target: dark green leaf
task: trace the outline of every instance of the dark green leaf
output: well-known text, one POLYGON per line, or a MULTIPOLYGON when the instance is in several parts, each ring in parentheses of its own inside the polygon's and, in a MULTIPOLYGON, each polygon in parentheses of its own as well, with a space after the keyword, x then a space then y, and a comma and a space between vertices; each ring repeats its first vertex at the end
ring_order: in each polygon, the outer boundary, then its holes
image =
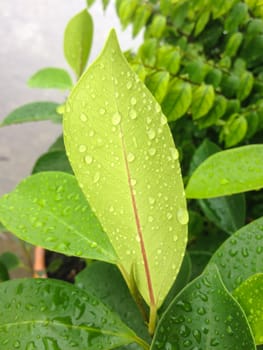
POLYGON ((215 95, 213 86, 209 85, 200 85, 193 93, 191 111, 193 119, 198 119, 202 117, 207 114, 212 107, 214 102, 215 95))
POLYGON ((171 83, 168 89, 168 92, 165 97, 162 104, 162 108, 164 113, 167 117, 169 121, 173 121, 178 119, 182 117, 187 111, 191 103, 192 97, 192 92, 191 85, 187 82, 185 82, 179 79, 175 78, 171 83))
POLYGON ((93 32, 93 24, 92 19, 89 13, 85 9, 73 17, 69 22, 65 30, 64 37, 64 54, 66 59, 68 63, 79 78, 83 72, 87 62, 90 52, 92 42, 93 32))
POLYGON ((35 73, 28 81, 28 85, 31 87, 36 88, 53 88, 57 89, 66 90, 71 88, 73 84, 70 76, 66 70, 58 68, 44 68, 35 73))
POLYGON ((88 258, 115 262, 118 260, 110 243, 100 224, 90 208, 74 176, 60 172, 47 172, 33 175, 22 181, 13 192, 0 198, 0 219, 8 229, 20 238, 33 244, 68 255, 73 255, 88 258))
POLYGON ((260 119, 259 115, 256 111, 252 111, 246 114, 245 115, 247 123, 247 129, 246 138, 249 139, 258 131, 260 130, 260 119))
POLYGON ((199 200, 198 202, 204 213, 208 219, 221 229, 230 234, 234 233, 238 229, 242 227, 245 223, 246 213, 246 205, 245 198, 244 194, 238 194, 230 196, 224 197, 214 198, 203 200, 199 200))
POLYGON ((59 104, 52 102, 33 102, 35 103, 30 103, 22 106, 16 109, 3 119, 2 123, 0 125, 3 126, 14 124, 29 122, 37 121, 50 120, 54 122, 61 122, 61 116, 57 113, 57 109, 59 106, 59 104))
POLYGON ((237 300, 245 312, 254 335, 256 344, 258 345, 263 344, 263 273, 258 273, 250 277, 245 281, 236 289, 234 291, 233 295, 237 300))
POLYGON ((73 174, 73 172, 67 157, 65 151, 61 150, 57 150, 59 151, 54 151, 48 152, 44 154, 38 159, 34 165, 32 172, 32 174, 45 171, 59 171, 68 173, 73 174))
POLYGON ((50 146, 48 151, 50 152, 53 151, 61 151, 65 150, 64 142, 63 137, 63 135, 60 135, 51 146, 50 146))
POLYGON ((184 70, 184 74, 188 74, 186 75, 188 76, 190 81, 197 84, 201 84, 203 82, 206 75, 209 69, 207 65, 203 62, 200 60, 195 60, 187 64, 184 70))
POLYGON ((263 271, 263 248, 262 244, 263 238, 263 216, 248 225, 240 229, 223 243, 210 260, 209 264, 216 264, 218 267, 224 283, 229 290, 232 291, 236 288, 249 277, 255 274, 263 271))
POLYGON ((186 190, 186 194, 188 198, 209 198, 222 196, 231 194, 260 189, 263 185, 263 164, 262 160, 263 156, 263 145, 248 145, 219 152, 206 159, 193 173, 188 183, 186 190))
POLYGON ((207 74, 205 78, 205 81, 206 83, 214 86, 214 88, 217 88, 219 85, 222 79, 222 72, 221 70, 217 68, 212 68, 207 74))
POLYGON ((119 315, 123 322, 135 331, 141 337, 148 341, 149 341, 149 337, 146 326, 141 314, 130 293, 124 280, 119 271, 115 266, 101 262, 94 262, 76 276, 76 285, 103 302, 110 309, 119 315))
POLYGON ((239 87, 237 91, 237 98, 241 101, 242 101, 247 98, 250 94, 252 90, 254 81, 253 74, 250 72, 246 71, 241 75, 240 79, 240 83, 239 87))
POLYGON ((5 306, 0 314, 0 344, 3 349, 36 349, 41 350, 54 349, 58 350, 67 349, 100 349, 105 350, 112 349, 134 342, 145 345, 142 340, 135 335, 119 318, 97 299, 80 289, 67 283, 60 281, 44 279, 25 279, 5 282, 0 285, 0 297, 1 303, 5 306))
POLYGON ((193 250, 194 251, 189 251, 190 259, 191 257, 192 272, 190 280, 192 280, 201 275, 202 272, 203 274, 204 269, 211 258, 212 255, 213 254, 207 251, 203 251, 193 250))
POLYGON ((217 269, 214 265, 208 269, 199 277, 185 287, 172 302, 160 320, 154 337, 151 350, 168 349, 174 349, 178 350, 191 349, 211 349, 218 346, 220 349, 243 350, 250 350, 255 349, 253 337, 244 313, 240 306, 227 290, 222 282, 217 269), (242 342, 239 335, 242 334, 242 342))
MULTIPOLYGON (((0 283, 4 281, 10 280, 9 279, 9 275, 8 270, 5 264, 1 262, 1 259, 0 261, 0 283)), ((1 283, 0 285, 1 287, 1 283)))
POLYGON ((17 255, 14 254, 10 252, 5 252, 0 255, 0 262, 9 270, 13 269, 19 266, 20 263, 18 258, 17 255))
POLYGON ((214 103, 213 106, 209 112, 204 117, 199 120, 198 119, 198 124, 199 128, 206 128, 210 126, 215 125, 220 118, 225 114, 227 106, 227 101, 225 97, 220 95, 216 95, 214 103))
POLYGON ((226 19, 224 22, 224 28, 227 32, 232 33, 237 31, 239 26, 240 25, 246 22, 248 18, 248 8, 247 4, 242 2, 238 1, 235 5, 231 10, 226 19))

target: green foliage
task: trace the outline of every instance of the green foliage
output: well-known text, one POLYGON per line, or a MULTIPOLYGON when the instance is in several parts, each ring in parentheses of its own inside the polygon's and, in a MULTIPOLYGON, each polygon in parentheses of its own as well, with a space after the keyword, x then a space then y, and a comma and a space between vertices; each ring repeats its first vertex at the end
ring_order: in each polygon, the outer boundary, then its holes
MULTIPOLYGON (((262 349, 262 241, 263 237, 262 194, 263 179, 261 134, 263 129, 263 58, 263 16, 261 0, 146 0, 116 0, 116 10, 124 29, 131 23, 134 37, 144 29, 144 41, 137 51, 126 53, 130 67, 120 50, 116 37, 112 31, 101 56, 84 73, 92 40, 92 19, 85 9, 70 19, 64 34, 64 53, 67 61, 80 80, 73 89, 66 103, 60 106, 52 102, 36 102, 19 108, 4 119, 2 125, 38 120, 61 121, 63 116, 65 145, 61 135, 35 163, 32 176, 24 180, 11 193, 0 198, 0 220, 6 228, 28 242, 62 253, 87 258, 87 268, 76 277, 76 286, 50 280, 8 281, 0 284, 1 311, 0 316, 0 347, 28 349, 74 349, 167 350, 220 348, 225 349, 262 349), (187 211, 182 179, 186 185, 187 211), (186 237, 188 215, 188 241, 186 237), (224 150, 237 145, 241 147, 224 150)), ((72 83, 68 73, 58 68, 45 68, 30 78, 29 85, 44 88, 71 89, 72 83)), ((5 253, 0 258, 0 281, 9 280, 9 271, 17 262, 14 256, 5 253)), ((101 0, 105 10, 110 0, 101 0)), ((95 0, 87 0, 87 6, 91 6, 95 0)))
POLYGON ((9 125, 35 121, 50 120, 54 122, 60 122, 61 118, 57 111, 59 104, 52 102, 32 102, 34 103, 27 104, 16 109, 3 119, 0 126, 5 126, 9 125))
POLYGON ((92 19, 89 13, 85 9, 72 18, 68 24, 65 30, 64 39, 64 54, 66 59, 68 63, 76 74, 77 78, 79 78, 83 72, 87 62, 89 55, 91 47, 93 34, 93 24, 92 19))
POLYGON ((28 84, 30 87, 37 88, 52 88, 64 90, 70 89, 73 86, 72 81, 69 75, 65 70, 58 68, 45 68, 37 72, 28 80, 28 84))

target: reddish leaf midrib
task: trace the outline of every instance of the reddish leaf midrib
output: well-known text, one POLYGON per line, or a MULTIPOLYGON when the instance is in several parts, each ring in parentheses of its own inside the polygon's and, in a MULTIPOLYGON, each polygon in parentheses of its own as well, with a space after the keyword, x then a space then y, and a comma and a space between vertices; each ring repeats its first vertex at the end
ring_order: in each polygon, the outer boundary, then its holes
POLYGON ((143 258, 145 273, 147 281, 150 303, 152 306, 155 305, 155 299, 154 294, 151 277, 149 265, 147 257, 147 253, 146 251, 144 242, 142 229, 140 221, 139 214, 135 197, 132 184, 131 181, 131 177, 129 165, 128 163, 126 147, 124 140, 124 136, 121 124, 120 125, 121 137, 123 152, 128 180, 129 187, 132 203, 132 204, 135 220, 137 231, 140 241, 141 253, 143 258))

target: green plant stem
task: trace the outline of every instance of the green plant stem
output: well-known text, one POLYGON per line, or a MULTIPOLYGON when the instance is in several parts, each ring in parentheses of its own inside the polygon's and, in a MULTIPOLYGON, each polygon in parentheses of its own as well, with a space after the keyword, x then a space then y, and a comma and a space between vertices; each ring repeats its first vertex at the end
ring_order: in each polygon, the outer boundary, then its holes
POLYGON ((150 308, 150 314, 148 327, 148 331, 151 336, 154 334, 155 330, 156 323, 157 317, 157 310, 156 305, 151 305, 150 308))
POLYGON ((150 345, 145 341, 141 338, 140 337, 136 337, 136 340, 135 340, 137 344, 139 344, 144 350, 148 350, 150 349, 150 345))

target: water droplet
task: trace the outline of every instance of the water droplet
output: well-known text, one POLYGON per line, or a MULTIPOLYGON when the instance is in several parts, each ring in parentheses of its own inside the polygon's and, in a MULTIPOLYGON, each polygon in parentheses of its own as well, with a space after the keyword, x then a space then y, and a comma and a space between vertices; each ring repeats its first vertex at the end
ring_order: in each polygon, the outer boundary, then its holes
POLYGON ((156 153, 156 149, 154 148, 150 148, 149 151, 148 151, 151 156, 155 155, 156 153))
POLYGON ((167 124, 167 119, 162 113, 162 115, 160 119, 161 125, 163 125, 167 124))
POLYGON ((87 117, 83 112, 82 114, 81 112, 80 119, 82 122, 86 122, 88 118, 87 117))
POLYGON ((92 248, 96 248, 97 247, 97 243, 93 241, 93 242, 90 243, 90 247, 92 248))
POLYGON ((170 148, 170 152, 171 152, 172 159, 177 160, 179 158, 179 154, 177 150, 177 149, 174 148, 170 148))
POLYGON ((147 124, 150 124, 152 121, 153 120, 149 117, 147 117, 146 120, 147 124))
POLYGON ((93 161, 93 157, 89 155, 88 154, 85 158, 85 161, 88 165, 92 163, 93 161))
POLYGON ((157 102, 155 106, 155 110, 158 114, 161 110, 161 107, 157 102))
POLYGON ((121 115, 117 112, 113 114, 112 119, 112 124, 114 125, 118 125, 120 123, 121 119, 121 115))
POLYGON ((234 333, 233 330, 229 324, 227 327, 227 333, 231 335, 235 334, 234 333))
POLYGON ((190 340, 185 340, 183 343, 184 346, 186 347, 190 347, 192 345, 192 341, 190 340))
POLYGON ((84 152, 88 149, 87 148, 85 145, 80 145, 79 148, 79 152, 83 153, 84 152))
POLYGON ((229 180, 225 178, 224 178, 220 180, 220 184, 225 185, 223 184, 228 184, 229 182, 229 180))
POLYGON ((214 338, 212 340, 211 338, 210 345, 212 346, 216 346, 220 344, 220 341, 218 339, 214 338))
POLYGON ((182 325, 179 330, 179 334, 184 337, 185 337, 189 336, 190 332, 191 332, 189 328, 187 326, 183 325, 182 325))
POLYGON ((183 208, 180 208, 177 213, 177 218, 180 224, 185 225, 187 224, 189 220, 189 216, 187 210, 183 208))
POLYGON ((200 331, 196 329, 196 330, 193 331, 193 335, 197 342, 200 344, 201 340, 201 332, 200 331))
POLYGON ((148 132, 148 136, 150 140, 153 140, 155 138, 156 134, 154 130, 152 129, 151 128, 148 132))
POLYGON ((132 86, 132 82, 130 81, 128 81, 126 85, 127 89, 130 90, 132 86))
POLYGON ((245 247, 243 248, 242 249, 242 253, 243 257, 248 257, 249 253, 247 248, 245 247))
POLYGON ((102 115, 104 115, 106 111, 105 110, 104 108, 100 108, 99 113, 102 115))
POLYGON ((173 236, 173 241, 176 242, 178 240, 178 236, 176 235, 173 236))
POLYGON ((180 300, 175 304, 178 306, 184 310, 184 311, 188 312, 192 311, 192 308, 190 304, 189 303, 182 300, 180 300))
POLYGON ((16 340, 14 344, 13 345, 15 349, 17 349, 21 347, 21 345, 20 341, 16 340))
POLYGON ((135 157, 132 153, 128 153, 127 158, 128 162, 130 162, 134 161, 135 157))
POLYGON ((131 105, 135 105, 137 102, 136 98, 134 97, 132 97, 130 101, 131 105))
POLYGON ((134 186, 136 185, 136 180, 135 179, 131 179, 131 185, 134 186))
POLYGON ((172 213, 168 212, 166 216, 168 220, 171 220, 172 218, 172 213))
POLYGON ((153 221, 153 217, 151 216, 148 217, 148 222, 152 222, 153 221))
POLYGON ((137 112, 133 109, 130 110, 130 115, 131 119, 136 119, 137 115, 137 112))
POLYGON ((204 307, 201 307, 197 309, 197 313, 200 315, 205 315, 206 313, 206 311, 204 307))
POLYGON ((151 205, 155 203, 155 199, 153 197, 149 197, 149 202, 151 205))
POLYGON ((98 172, 96 172, 93 179, 93 182, 96 183, 99 181, 100 177, 100 173, 98 172))

